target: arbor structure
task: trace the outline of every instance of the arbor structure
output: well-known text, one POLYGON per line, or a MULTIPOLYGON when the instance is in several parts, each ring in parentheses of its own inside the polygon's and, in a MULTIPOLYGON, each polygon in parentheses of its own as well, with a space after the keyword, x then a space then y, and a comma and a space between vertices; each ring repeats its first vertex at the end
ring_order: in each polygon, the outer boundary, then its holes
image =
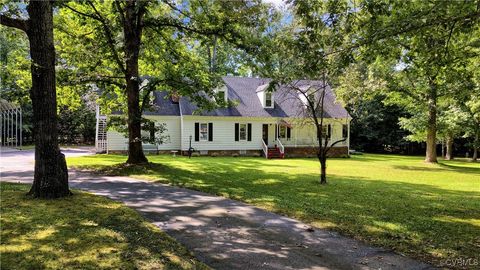
POLYGON ((22 146, 22 111, 20 106, 11 103, 3 99, 0 99, 0 145, 5 146, 15 147, 22 146))
POLYGON ((30 91, 30 97, 32 101, 35 138, 35 169, 33 185, 29 193, 35 197, 50 198, 56 198, 70 195, 68 183, 68 173, 64 155, 60 151, 58 144, 57 114, 55 70, 55 53, 53 31, 53 7, 51 1, 30 1, 26 9, 28 13, 28 19, 15 18, 2 14, 0 18, 0 24, 18 29, 26 33, 30 44, 32 87, 30 91))

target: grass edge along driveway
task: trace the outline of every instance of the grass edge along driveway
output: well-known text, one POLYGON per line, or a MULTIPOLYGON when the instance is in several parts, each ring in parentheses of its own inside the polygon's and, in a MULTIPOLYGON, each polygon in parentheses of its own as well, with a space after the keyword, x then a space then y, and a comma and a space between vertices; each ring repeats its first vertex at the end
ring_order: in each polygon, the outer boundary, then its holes
POLYGON ((118 202, 99 196, 74 190, 74 196, 55 200, 33 199, 25 195, 30 185, 0 182, 1 200, 1 229, 0 236, 1 269, 210 269, 197 260, 182 246, 155 226, 144 219, 135 211, 118 202))
POLYGON ((346 235, 378 246, 382 246, 436 265, 442 265, 445 261, 459 258, 480 260, 480 164, 461 161, 443 161, 437 165, 425 164, 420 157, 366 154, 348 159, 329 159, 327 168, 329 184, 323 187, 318 184, 318 162, 314 159, 298 159, 268 160, 261 158, 237 157, 198 157, 192 158, 149 155, 150 164, 146 166, 122 166, 127 157, 120 155, 101 155, 68 159, 69 166, 86 169, 109 175, 125 175, 202 191, 243 201, 267 210, 302 220, 318 227, 332 229, 346 235))

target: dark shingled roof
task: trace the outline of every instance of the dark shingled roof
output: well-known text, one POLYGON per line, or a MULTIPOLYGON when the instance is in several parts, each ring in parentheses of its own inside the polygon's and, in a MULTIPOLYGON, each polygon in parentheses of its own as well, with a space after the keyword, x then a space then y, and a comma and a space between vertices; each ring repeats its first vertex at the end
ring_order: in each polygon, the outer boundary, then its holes
MULTIPOLYGON (((179 104, 173 103, 170 99, 166 98, 166 92, 157 92, 155 102, 157 110, 146 114, 165 115, 179 115, 179 106, 181 106, 182 114, 184 115, 221 116, 258 117, 301 117, 303 112, 303 105, 293 92, 285 87, 279 87, 274 93, 274 108, 263 108, 257 94, 258 87, 269 83, 271 79, 260 78, 238 77, 232 77, 228 76, 222 78, 228 91, 227 95, 229 100, 237 102, 237 106, 229 108, 222 108, 211 111, 196 112, 197 106, 185 97, 180 98, 179 104)), ((327 118, 344 118, 349 117, 348 113, 340 104, 335 101, 335 96, 328 85, 324 105, 327 118)), ((314 86, 323 84, 319 81, 300 80, 295 82, 296 86, 307 85, 314 86)))
POLYGON ((170 98, 166 95, 169 94, 165 91, 155 91, 154 94, 154 106, 148 110, 147 110, 143 113, 146 115, 161 115, 174 116, 178 116, 180 115, 179 104, 177 103, 172 102, 170 98))

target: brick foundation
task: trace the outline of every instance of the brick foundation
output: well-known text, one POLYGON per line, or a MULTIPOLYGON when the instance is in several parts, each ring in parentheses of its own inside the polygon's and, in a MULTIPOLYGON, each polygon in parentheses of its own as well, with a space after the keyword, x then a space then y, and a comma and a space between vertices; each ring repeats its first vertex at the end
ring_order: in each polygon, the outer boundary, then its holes
MULTIPOLYGON (((209 150, 204 152, 206 152, 207 153, 202 153, 205 151, 196 151, 191 155, 194 156, 245 156, 258 157, 263 155, 263 154, 262 150, 245 150, 242 154, 240 150, 209 150)), ((186 156, 188 155, 188 151, 182 151, 182 155, 186 156)))
MULTIPOLYGON (((285 156, 288 157, 316 157, 317 155, 317 148, 313 147, 285 147, 285 156)), ((328 157, 348 157, 348 147, 334 147, 330 149, 328 153, 328 157)))
MULTIPOLYGON (((199 151, 194 152, 191 156, 243 156, 258 157, 263 156, 263 150, 246 150, 242 155, 240 150, 209 150, 202 153, 199 151)), ((317 151, 315 147, 285 147, 285 157, 289 158, 298 157, 316 157, 316 151, 317 151)), ((333 147, 328 153, 328 157, 348 157, 348 147, 333 147)), ((127 154, 127 150, 111 150, 108 154, 127 154)), ((158 154, 168 155, 172 155, 171 150, 159 150, 158 154)), ((187 156, 189 151, 182 151, 178 150, 177 155, 182 155, 187 156)), ((156 154, 157 151, 146 150, 145 153, 152 154, 156 154)))
MULTIPOLYGON (((160 154, 164 155, 165 154, 172 154, 171 150, 144 150, 144 153, 147 154, 160 154)), ((111 154, 128 154, 128 151, 126 150, 109 150, 108 153, 111 154)), ((177 154, 180 154, 180 151, 178 150, 177 154)))

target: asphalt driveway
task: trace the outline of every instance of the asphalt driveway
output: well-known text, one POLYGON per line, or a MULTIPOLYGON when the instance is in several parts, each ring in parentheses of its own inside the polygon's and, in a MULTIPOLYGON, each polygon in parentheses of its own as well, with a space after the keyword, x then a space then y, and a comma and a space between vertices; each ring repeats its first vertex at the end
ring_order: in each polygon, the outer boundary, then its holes
MULTIPOLYGON (((202 261, 215 269, 403 269, 432 269, 431 266, 383 249, 372 247, 330 231, 311 228, 302 222, 265 211, 244 203, 196 191, 143 181, 126 177, 93 176, 85 173, 70 171, 70 187, 83 190, 118 200, 135 209, 156 225, 190 249, 202 261)), ((18 151, 8 152, 2 151, 1 156, 1 180, 27 183, 31 183, 33 172, 33 151, 18 151)), ((92 154, 91 149, 72 149, 63 151, 66 156, 92 154)))

